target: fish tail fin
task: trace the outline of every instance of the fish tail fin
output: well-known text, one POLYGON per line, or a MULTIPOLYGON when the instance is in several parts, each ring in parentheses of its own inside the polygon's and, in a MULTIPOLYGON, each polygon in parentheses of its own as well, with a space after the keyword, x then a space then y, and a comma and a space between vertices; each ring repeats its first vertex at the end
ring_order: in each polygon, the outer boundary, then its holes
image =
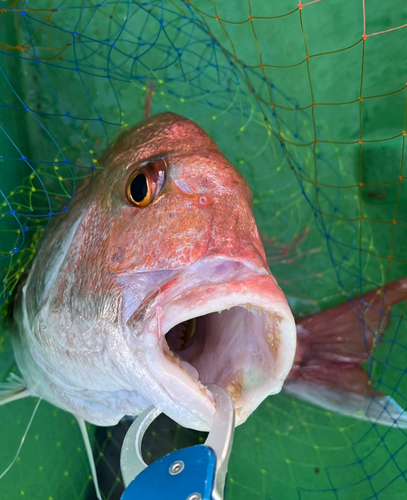
POLYGON ((386 425, 407 428, 407 413, 391 398, 372 388, 368 373, 360 365, 367 360, 390 323, 390 310, 393 305, 407 298, 407 278, 403 278, 340 305, 298 320, 297 325, 298 344, 293 369, 284 387, 285 392, 332 411, 386 425))
POLYGON ((26 385, 23 379, 12 373, 8 376, 7 382, 0 383, 0 406, 4 405, 11 402, 30 396, 32 396, 26 385))

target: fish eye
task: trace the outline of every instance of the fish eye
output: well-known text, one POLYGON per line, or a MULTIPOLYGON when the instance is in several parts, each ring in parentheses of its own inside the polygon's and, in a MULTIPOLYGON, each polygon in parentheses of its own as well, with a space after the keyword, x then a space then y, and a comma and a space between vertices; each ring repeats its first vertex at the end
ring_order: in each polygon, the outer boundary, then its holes
POLYGON ((126 192, 127 199, 133 206, 140 207, 144 207, 150 204, 160 192, 164 184, 165 178, 165 162, 161 159, 155 160, 148 160, 139 165, 137 169, 131 174, 127 181, 126 192))
POLYGON ((151 195, 146 175, 142 172, 137 172, 130 180, 129 184, 128 195, 129 201, 136 206, 142 207, 147 205, 150 201, 151 195))

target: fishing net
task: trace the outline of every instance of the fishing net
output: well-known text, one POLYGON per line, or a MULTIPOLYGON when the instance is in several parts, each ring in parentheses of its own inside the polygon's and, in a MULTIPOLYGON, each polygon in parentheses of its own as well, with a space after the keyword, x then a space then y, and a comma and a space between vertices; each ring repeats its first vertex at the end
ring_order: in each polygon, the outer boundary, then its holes
MULTIPOLYGON (((295 316, 304 315, 338 304, 407 274, 407 176, 403 170, 406 132, 407 4, 401 0, 317 0, 299 5, 297 0, 271 2, 266 0, 136 1, 41 0, 0 2, 0 73, 0 288, 2 323, 7 324, 15 286, 34 255, 39 235, 99 173, 114 137, 141 118, 144 96, 154 82, 153 113, 170 110, 193 119, 209 133, 227 157, 249 181, 254 194, 254 212, 272 270, 288 298, 295 316)), ((292 500, 407 499, 407 433, 395 423, 389 427, 345 417, 282 394, 268 398, 236 433, 227 482, 226 499, 292 500)), ((0 407, 0 497, 5 499, 80 500, 95 498, 90 472, 78 426, 72 416, 44 402, 28 399, 0 407)), ((407 408, 407 332, 404 300, 392 309, 391 324, 365 364, 372 385, 407 408)), ((113 430, 89 427, 105 499, 119 498, 123 487, 116 462, 125 423, 113 430)), ((204 440, 204 436, 163 421, 146 436, 145 451, 150 460, 169 450, 204 440)), ((10 370, 16 372, 6 327, 0 338, 0 376, 3 381, 10 370)))

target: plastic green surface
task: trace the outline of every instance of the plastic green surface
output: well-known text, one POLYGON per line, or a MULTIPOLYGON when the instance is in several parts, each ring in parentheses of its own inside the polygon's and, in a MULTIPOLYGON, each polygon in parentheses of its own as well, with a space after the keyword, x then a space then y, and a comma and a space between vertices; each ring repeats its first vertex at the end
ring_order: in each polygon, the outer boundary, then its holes
MULTIPOLYGON (((319 0, 299 6, 297 1, 242 0, 123 2, 48 1, 1 3, 0 16, 0 188, 5 198, 0 200, 0 275, 3 318, 9 315, 14 287, 31 257, 38 230, 70 202, 78 183, 103 173, 103 152, 120 131, 140 119, 147 86, 154 81, 153 113, 170 110, 193 119, 211 135, 226 156, 244 175, 253 189, 255 216, 267 250, 271 270, 287 295, 295 315, 307 314, 336 304, 407 274, 407 176, 404 166, 407 82, 407 5, 404 1, 319 0)), ((236 432, 226 496, 227 500, 368 500, 407 500, 407 432, 343 417, 283 395, 270 397, 236 432)), ((72 416, 41 401, 14 466, 0 480, 0 499, 85 500, 93 491, 79 429, 72 416)), ((404 301, 393 309, 392 324, 366 364, 375 386, 407 408, 407 333, 404 301)), ((37 401, 27 400, 0 407, 0 477, 15 456, 37 401)), ((162 423, 170 429, 167 434, 156 431, 145 441, 150 457, 200 439, 195 433, 162 423)), ((108 499, 118 498, 121 482, 104 451, 114 440, 108 433, 103 444, 95 444, 96 461, 110 469, 108 499)), ((13 362, 6 326, 0 340, 0 374, 4 380, 13 362)))

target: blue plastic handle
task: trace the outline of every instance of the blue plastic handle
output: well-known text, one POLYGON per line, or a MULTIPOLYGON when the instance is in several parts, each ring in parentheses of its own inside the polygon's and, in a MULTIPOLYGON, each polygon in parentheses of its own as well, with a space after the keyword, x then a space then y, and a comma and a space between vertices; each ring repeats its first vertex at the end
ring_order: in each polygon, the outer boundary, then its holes
POLYGON ((214 482, 216 463, 216 455, 212 448, 204 445, 196 445, 169 454, 159 459, 142 471, 128 486, 122 496, 121 500, 186 500, 194 493, 199 493, 203 500, 211 500, 214 482), (171 474, 170 469, 173 463, 182 461, 180 472, 171 474))

